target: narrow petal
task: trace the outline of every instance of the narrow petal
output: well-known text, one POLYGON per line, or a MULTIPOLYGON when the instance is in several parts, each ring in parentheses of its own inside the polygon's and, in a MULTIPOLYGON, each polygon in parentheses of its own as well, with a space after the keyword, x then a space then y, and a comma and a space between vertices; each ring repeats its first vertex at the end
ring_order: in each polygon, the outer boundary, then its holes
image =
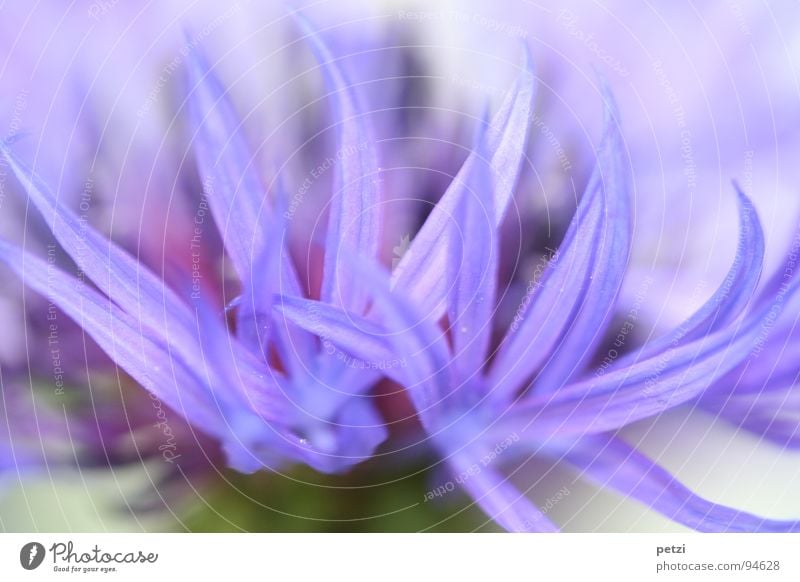
POLYGON ((205 382, 193 370, 197 362, 185 362, 175 355, 171 355, 165 346, 141 329, 134 319, 106 298, 67 274, 37 258, 22 252, 0 241, 0 259, 9 265, 29 287, 51 300, 71 318, 81 325, 109 356, 149 391, 175 410, 212 432, 219 429, 219 419, 204 395, 205 382))
MULTIPOLYGON (((305 330, 318 336, 322 341, 322 351, 325 352, 336 346, 364 362, 377 366, 381 363, 391 361, 397 358, 392 350, 392 345, 388 338, 388 333, 379 325, 361 316, 350 314, 332 305, 317 301, 292 297, 281 297, 276 304, 276 308, 293 323, 305 330)), ((406 378, 400 374, 402 370, 389 368, 387 375, 401 382, 405 382, 406 378)))
POLYGON ((354 313, 363 313, 366 306, 366 294, 362 286, 349 277, 343 264, 342 248, 351 253, 358 252, 373 259, 378 259, 380 250, 382 221, 380 179, 376 151, 376 143, 371 126, 356 93, 321 36, 301 14, 296 12, 294 15, 303 29, 324 74, 327 87, 334 100, 334 123, 337 130, 337 156, 325 248, 324 271, 321 295, 323 301, 337 301, 354 313))
POLYGON ((634 498, 670 519, 696 530, 706 532, 800 532, 800 521, 789 521, 767 519, 708 501, 694 494, 667 471, 617 437, 603 437, 583 438, 569 449, 563 458, 581 470, 582 474, 604 488, 611 487, 627 498, 634 498))
MULTIPOLYGON (((298 276, 283 240, 286 227, 281 205, 286 203, 282 182, 277 180, 277 209, 272 208, 254 163, 255 158, 246 142, 243 127, 225 90, 198 48, 188 54, 191 91, 187 98, 190 117, 196 132, 193 144, 199 170, 215 223, 223 238, 225 249, 241 282, 243 295, 238 301, 237 326, 245 343, 263 354, 268 340, 264 332, 270 328, 271 305, 274 282, 279 280, 284 293, 301 295, 301 288, 298 276)), ((289 330, 279 328, 284 345, 290 341, 301 356, 308 357, 310 346, 300 337, 289 334, 289 330)))
POLYGON ((267 354, 273 323, 272 305, 281 280, 281 253, 284 231, 276 224, 272 224, 261 248, 256 251, 256 258, 253 262, 251 272, 243 282, 241 296, 238 301, 238 308, 236 313, 237 325, 237 335, 254 353, 267 354))
MULTIPOLYGON (((454 180, 428 217, 392 275, 392 286, 408 296, 419 306, 421 311, 436 319, 445 313, 448 289, 447 278, 447 258, 450 254, 453 237, 459 235, 454 227, 453 217, 457 206, 463 198, 464 190, 476 190, 468 176, 474 176, 473 166, 478 162, 479 155, 474 151, 467 159, 454 180)), ((509 93, 500 109, 493 118, 490 127, 485 133, 484 155, 490 160, 495 224, 499 225, 506 213, 524 158, 534 98, 534 74, 528 53, 513 91, 509 93)))
MULTIPOLYGON (((759 282, 761 274, 765 249, 764 234, 758 217, 750 200, 737 186, 739 208, 740 226, 739 242, 733 263, 724 281, 709 300, 694 314, 674 331, 645 345, 642 349, 631 356, 640 361, 671 346, 678 346, 718 330, 736 319, 751 300, 759 282)), ((623 365, 622 359, 617 365, 623 365)))
POLYGON ((92 282, 143 325, 180 346, 191 343, 193 324, 193 317, 188 307, 167 287, 166 283, 120 247, 100 234, 66 207, 60 204, 48 188, 4 143, 0 141, 0 155, 4 156, 15 175, 63 248, 92 282))
POLYGON ((453 242, 452 256, 448 260, 449 279, 451 283, 448 311, 451 328, 454 359, 459 377, 468 379, 482 370, 487 356, 492 333, 492 316, 495 308, 498 244, 493 203, 491 169, 485 156, 485 142, 481 131, 477 140, 478 156, 471 168, 474 175, 467 176, 468 183, 462 192, 462 199, 455 209, 454 219, 460 226, 459 236, 453 242))
POLYGON ((136 319, 83 283, 41 260, 0 242, 0 260, 5 262, 35 291, 48 297, 65 313, 79 324, 116 363, 152 394, 199 429, 218 438, 230 455, 231 466, 245 472, 263 468, 265 458, 273 460, 278 454, 297 456, 289 443, 282 423, 287 417, 286 401, 278 397, 270 398, 265 379, 252 373, 246 362, 238 362, 246 379, 242 385, 230 383, 230 376, 220 376, 219 352, 209 353, 202 348, 209 345, 208 329, 197 328, 204 340, 195 339, 194 357, 184 358, 162 340, 147 332, 136 319), (257 397, 247 399, 259 409, 245 405, 246 385, 260 387, 248 393, 257 397), (245 459, 242 450, 259 452, 250 452, 245 459))
POLYGON ((460 479, 461 485, 491 519, 509 532, 554 532, 558 530, 532 502, 507 479, 490 467, 481 467, 477 464, 480 457, 470 455, 464 450, 445 456, 455 475, 466 477, 460 479))
MULTIPOLYGON (((752 354, 765 320, 769 318, 774 304, 765 304, 746 318, 740 325, 731 326, 708 336, 658 354, 647 360, 607 374, 598 378, 594 377, 574 384, 553 395, 534 396, 516 405, 506 418, 514 428, 542 436, 594 434, 617 429, 632 422, 658 414, 698 397, 752 354)), ((793 279, 787 294, 788 298, 796 295, 800 289, 800 279, 793 279)), ((509 427, 501 423, 503 432, 509 427)))
POLYGON ((192 143, 204 189, 215 222, 224 242, 225 249, 241 281, 250 279, 253 255, 264 247, 265 233, 264 225, 271 213, 265 189, 254 165, 255 158, 245 140, 243 127, 223 86, 197 48, 187 55, 190 91, 187 98, 190 120, 195 132, 192 143))
POLYGON ((492 399, 502 402, 514 397, 536 370, 536 393, 549 393, 558 390, 593 354, 593 348, 602 338, 606 324, 613 315, 615 303, 627 265, 631 241, 631 202, 627 174, 623 168, 622 145, 618 116, 612 95, 605 92, 606 108, 604 137, 599 149, 597 164, 557 258, 550 261, 540 285, 533 288, 534 295, 517 327, 513 327, 499 349, 490 375, 493 386, 492 399))
MULTIPOLYGON (((389 289, 389 275, 378 265, 345 253, 348 267, 352 275, 369 291, 373 312, 383 331, 377 336, 374 327, 360 321, 354 326, 353 314, 342 314, 321 305, 317 306, 316 315, 298 313, 297 308, 286 313, 291 317, 296 317, 295 322, 309 331, 320 333, 330 333, 328 339, 334 343, 350 344, 354 354, 370 362, 375 360, 366 348, 353 345, 353 328, 361 334, 368 346, 374 347, 379 354, 386 354, 384 346, 389 347, 394 359, 401 359, 408 364, 403 371, 404 384, 423 421, 427 422, 434 406, 442 404, 454 386, 450 364, 450 351, 444 336, 435 324, 423 315, 404 298, 389 289)), ((303 303, 293 302, 296 307, 304 308, 303 303)))

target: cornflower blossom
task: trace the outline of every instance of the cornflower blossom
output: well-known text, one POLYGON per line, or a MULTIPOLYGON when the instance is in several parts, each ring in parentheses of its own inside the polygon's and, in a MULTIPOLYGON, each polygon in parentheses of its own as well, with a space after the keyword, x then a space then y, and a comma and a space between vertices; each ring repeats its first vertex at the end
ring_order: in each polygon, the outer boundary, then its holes
MULTIPOLYGON (((632 241, 628 156, 611 94, 604 88, 605 122, 596 167, 566 237, 502 341, 494 345, 499 249, 498 229, 511 204, 525 154, 534 98, 534 74, 527 58, 513 89, 476 137, 474 149, 391 276, 379 265, 383 216, 380 172, 372 132, 359 99, 321 38, 304 24, 332 97, 341 158, 335 165, 327 231, 322 241, 324 259, 319 290, 304 287, 285 240, 293 221, 292 203, 280 182, 264 186, 225 90, 197 50, 189 54, 188 113, 204 195, 241 286, 241 294, 230 306, 219 305, 188 278, 174 289, 121 248, 81 222, 5 142, 1 153, 63 248, 93 285, 89 286, 8 243, 0 243, 0 256, 33 290, 52 297, 132 377, 195 427, 221 443, 231 468, 247 473, 302 462, 322 472, 343 472, 371 456, 388 432, 369 392, 386 375, 407 390, 430 442, 461 484, 495 522, 511 531, 551 531, 556 528, 499 469, 506 458, 522 455, 542 456, 578 467, 585 476, 643 502, 680 523, 708 531, 795 531, 797 522, 764 519, 704 501, 614 434, 622 427, 702 397, 711 385, 724 394, 721 380, 748 359, 775 301, 767 290, 754 300, 765 247, 760 224, 747 196, 739 192, 741 239, 726 284, 684 325, 619 360, 601 377, 586 373, 615 311, 632 241), (359 370, 342 362, 341 354, 368 364, 359 370)), ((797 289, 793 277, 782 293, 790 299, 797 289)))
MULTIPOLYGON (((205 192, 227 252, 239 276, 243 293, 235 303, 235 333, 228 333, 221 309, 187 280, 182 297, 128 253, 80 221, 5 143, 1 150, 8 164, 50 226, 56 239, 96 289, 3 242, 3 256, 29 286, 50 298, 89 333, 114 361, 160 400, 222 443, 231 467, 246 472, 278 467, 288 460, 304 462, 321 471, 338 472, 368 457, 386 432, 368 396, 360 397, 380 376, 362 373, 327 355, 324 346, 303 330, 270 325, 272 295, 278 282, 297 294, 301 285, 283 244, 286 211, 263 200, 263 189, 223 88, 207 67, 204 58, 196 52, 191 55, 191 80, 195 83, 189 96, 189 114, 197 129, 197 158, 205 183, 214 183, 214 192, 205 192), (271 361, 273 348, 280 362, 271 361)), ((321 297, 353 310, 364 304, 363 291, 346 279, 337 278, 338 245, 345 243, 378 250, 380 228, 378 167, 372 150, 358 145, 371 142, 369 126, 359 117, 357 100, 322 42, 313 37, 331 91, 335 96, 335 116, 340 120, 339 150, 348 153, 335 171, 341 194, 332 198, 321 297), (360 209, 370 217, 359 231, 347 227, 360 209)))
POLYGON ((591 375, 588 364, 609 325, 628 261, 631 243, 631 202, 625 169, 625 150, 613 101, 606 91, 606 121, 596 167, 568 233, 542 279, 525 300, 526 310, 495 349, 491 347, 495 304, 498 248, 495 226, 507 208, 510 165, 495 166, 497 151, 489 139, 479 138, 475 152, 413 242, 396 277, 358 256, 349 266, 368 284, 379 323, 329 306, 284 296, 280 309, 296 322, 312 330, 311 320, 324 335, 366 361, 400 357, 410 363, 407 370, 392 371, 392 377, 407 389, 430 441, 448 465, 455 478, 494 521, 511 531, 553 531, 555 526, 498 468, 506 459, 522 453, 553 459, 577 467, 583 476, 641 502, 677 522, 702 531, 798 531, 800 522, 765 519, 697 497, 665 470, 615 434, 625 426, 697 399, 752 354, 765 320, 776 307, 797 294, 798 281, 790 276, 776 295, 769 287, 754 299, 761 272, 764 250, 763 232, 749 199, 739 190, 740 238, 736 256, 725 281, 711 298, 682 325, 615 363, 604 375, 591 375), (442 305, 446 305, 446 326, 438 326, 442 305), (439 258, 437 269, 425 269, 439 258))

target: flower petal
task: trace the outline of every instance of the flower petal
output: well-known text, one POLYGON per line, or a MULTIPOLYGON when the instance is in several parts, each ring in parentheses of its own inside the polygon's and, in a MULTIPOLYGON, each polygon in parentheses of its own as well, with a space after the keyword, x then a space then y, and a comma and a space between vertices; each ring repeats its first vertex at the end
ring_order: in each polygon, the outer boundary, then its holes
POLYGON ((800 521, 779 520, 763 518, 725 506, 710 502, 694 494, 664 469, 617 437, 598 436, 579 440, 565 454, 563 458, 581 470, 582 474, 604 488, 611 487, 627 498, 634 498, 670 519, 694 529, 705 532, 800 532, 800 521))
POLYGON ((467 477, 460 480, 461 485, 491 519, 509 532, 554 532, 558 530, 531 501, 508 480, 492 468, 476 466, 476 462, 481 457, 469 455, 465 449, 445 456, 455 475, 467 477))
POLYGON ((447 266, 451 283, 448 304, 448 313, 451 326, 454 360, 460 378, 468 379, 481 371, 485 363, 492 334, 492 316, 495 308, 498 244, 492 194, 493 182, 489 161, 485 156, 485 142, 481 132, 478 136, 476 147, 478 155, 471 167, 471 175, 465 177, 468 183, 463 186, 461 202, 454 208, 454 218, 461 228, 458 236, 452 243, 452 253, 447 266))
POLYGON ((4 156, 10 167, 45 220, 60 244, 83 272, 107 295, 113 298, 117 304, 160 337, 166 338, 178 346, 190 345, 192 341, 194 321, 188 306, 158 277, 115 243, 105 238, 59 202, 43 181, 18 158, 4 143, 0 141, 0 155, 4 156))
POLYGON ((593 356, 594 346, 602 339, 605 326, 614 313, 615 303, 627 265, 631 241, 631 202, 626 173, 622 165, 622 140, 616 108, 612 97, 603 86, 606 105, 604 137, 599 149, 597 164, 557 258, 550 261, 541 283, 531 290, 536 294, 517 327, 513 327, 500 347, 492 366, 490 381, 494 386, 491 397, 495 401, 504 402, 514 397, 536 370, 540 370, 536 378, 535 391, 540 394, 555 392, 593 356))
MULTIPOLYGON (((676 330, 649 343, 630 357, 640 360, 651 356, 670 346, 678 346, 718 330, 723 326, 736 319, 751 300, 760 279, 765 249, 764 236, 760 221, 749 199, 737 186, 740 222, 739 245, 732 265, 725 279, 715 293, 704 305, 676 330)), ((623 361, 619 360, 618 365, 623 365, 623 361)))
MULTIPOLYGON (((191 89, 187 98, 189 111, 196 137, 192 142, 205 191, 216 224, 241 283, 243 296, 238 300, 237 327, 244 342, 257 352, 265 353, 268 337, 263 333, 270 325, 272 289, 280 274, 280 284, 286 293, 300 295, 301 287, 294 265, 284 244, 285 222, 281 214, 272 208, 254 164, 255 157, 246 142, 243 127, 225 90, 199 49, 195 48, 188 56, 191 89)), ((309 347, 302 338, 281 327, 276 341, 290 342, 300 356, 309 357, 309 347)), ((282 182, 278 181, 277 204, 286 204, 282 182)), ((283 349, 285 356, 292 352, 283 349)))
POLYGON ((342 248, 351 253, 357 252, 374 259, 379 258, 382 216, 379 168, 375 151, 376 143, 372 129, 357 95, 322 37, 298 11, 293 14, 303 29, 324 74, 327 87, 334 99, 334 123, 337 129, 337 156, 325 248, 324 271, 321 293, 322 301, 336 301, 354 313, 363 313, 366 306, 366 294, 362 286, 349 277, 343 264, 342 248))
MULTIPOLYGON (((323 343, 322 348, 323 352, 331 349, 333 345, 338 346, 346 352, 367 363, 376 365, 396 358, 386 332, 381 326, 362 316, 350 314, 332 305, 317 301, 293 297, 281 297, 276 303, 276 308, 292 322, 303 329, 320 337, 323 343)), ((402 381, 400 377, 395 377, 396 370, 389 370, 387 374, 394 379, 402 381)))
POLYGON ((250 279, 253 255, 263 248, 265 240, 264 226, 271 213, 266 191, 254 165, 255 158, 245 140, 243 125, 235 112, 225 89, 198 48, 187 54, 190 90, 187 99, 190 119, 195 132, 192 143, 204 189, 216 224, 224 242, 225 249, 241 281, 250 279))
MULTIPOLYGON (((229 461, 234 468, 247 472, 274 465, 279 455, 297 458, 299 453, 293 448, 284 425, 288 410, 285 399, 269 390, 269 378, 254 371, 246 361, 236 359, 237 348, 231 343, 226 359, 220 360, 219 334, 209 333, 208 320, 195 324, 198 334, 194 341, 193 356, 185 357, 159 338, 155 337, 132 316, 94 290, 51 265, 0 241, 0 259, 8 264, 30 288, 46 296, 83 328, 114 361, 152 394, 201 430, 218 438, 230 454, 229 461), (220 373, 230 369, 237 365, 240 382, 230 383, 231 376, 220 373), (241 451, 250 451, 246 458, 241 451)), ((227 333, 220 337, 235 341, 227 333)))
MULTIPOLYGON (((750 355, 766 320, 775 304, 781 302, 783 297, 772 304, 764 304, 740 323, 684 345, 664 351, 645 361, 573 384, 553 395, 533 396, 517 404, 500 425, 502 433, 508 430, 507 422, 518 432, 528 431, 541 437, 573 435, 578 436, 614 430, 632 422, 658 414, 698 397, 750 355)), ((786 292, 789 298, 795 296, 800 288, 800 279, 794 279, 786 292)))
POLYGON ((124 312, 112 302, 78 280, 41 260, 0 241, 0 259, 6 263, 21 277, 25 284, 51 300, 71 318, 81 325, 109 356, 146 388, 174 409, 210 431, 218 430, 219 420, 206 396, 206 382, 193 371, 201 360, 188 362, 169 352, 165 345, 139 326, 134 318, 124 312))
MULTIPOLYGON (((478 162, 478 154, 474 151, 466 160, 453 182, 436 205, 392 274, 392 287, 400 290, 419 306, 421 311, 434 319, 444 315, 448 290, 447 279, 447 258, 451 252, 452 238, 456 235, 453 223, 453 215, 466 190, 475 189, 468 176, 475 176, 472 166, 478 162)), ((514 88, 508 95, 500 109, 492 119, 491 127, 484 133, 486 157, 490 159, 491 174, 493 179, 492 191, 494 196, 495 223, 499 225, 507 210, 524 158, 534 98, 534 75, 529 55, 525 53, 525 63, 514 88)))

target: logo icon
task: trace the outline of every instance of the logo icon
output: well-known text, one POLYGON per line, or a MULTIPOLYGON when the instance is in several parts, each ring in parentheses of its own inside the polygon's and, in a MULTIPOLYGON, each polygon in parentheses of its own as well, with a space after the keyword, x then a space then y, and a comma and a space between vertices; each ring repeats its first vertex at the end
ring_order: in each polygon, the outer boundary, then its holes
POLYGON ((30 542, 23 546, 20 552, 20 562, 23 568, 27 570, 33 570, 40 566, 45 557, 45 549, 43 545, 37 542, 30 542))

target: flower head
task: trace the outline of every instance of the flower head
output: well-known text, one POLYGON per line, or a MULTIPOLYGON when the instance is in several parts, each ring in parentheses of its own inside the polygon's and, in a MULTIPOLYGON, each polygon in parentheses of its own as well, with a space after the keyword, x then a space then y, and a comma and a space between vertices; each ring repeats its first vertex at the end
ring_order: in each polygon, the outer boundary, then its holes
MULTIPOLYGON (((0 143, 0 154, 81 274, 80 278, 8 243, 0 241, 0 257, 36 292, 48 297, 157 400, 222 446, 229 466, 243 474, 301 463, 326 473, 341 473, 373 455, 390 431, 372 396, 377 383, 387 377, 401 387, 412 403, 426 443, 491 519, 511 531, 552 531, 557 528, 511 479, 504 467, 523 457, 543 458, 576 468, 584 477, 643 502, 677 522, 703 531, 796 531, 799 522, 765 519, 703 500, 621 437, 622 428, 687 403, 697 403, 777 442, 796 443, 791 406, 769 417, 777 400, 793 402, 791 363, 783 359, 750 366, 764 345, 795 337, 793 319, 785 317, 779 332, 761 338, 779 306, 794 302, 799 282, 786 270, 782 279, 758 291, 765 245, 760 221, 747 196, 736 187, 740 216, 737 252, 723 285, 691 317, 666 334, 594 367, 598 350, 613 329, 634 238, 631 160, 614 99, 603 80, 596 89, 604 120, 595 166, 566 235, 524 297, 511 322, 501 314, 502 226, 514 203, 534 113, 536 74, 526 51, 514 85, 492 117, 482 118, 471 153, 412 241, 402 246, 391 273, 383 267, 384 196, 377 141, 361 99, 321 36, 300 15, 297 19, 324 75, 337 136, 337 156, 319 170, 333 176, 323 236, 312 235, 309 244, 320 257, 318 272, 297 265, 288 241, 300 218, 281 178, 266 182, 227 90, 197 47, 185 53, 188 79, 184 108, 203 192, 199 207, 208 208, 235 278, 236 298, 219 300, 202 276, 204 219, 192 222, 192 273, 180 273, 174 286, 131 254, 86 224, 24 161, 8 140, 0 143), (778 368, 786 380, 758 390, 759 379, 778 368), (347 364, 355 358, 367 365, 359 368, 347 364)), ((9 463, 9 449, 0 446, 0 463, 9 463)))
MULTIPOLYGON (((596 167, 565 238, 538 285, 533 286, 511 328, 495 347, 492 341, 497 295, 497 225, 508 203, 507 184, 513 184, 516 168, 506 157, 496 164, 504 140, 491 140, 491 130, 479 135, 474 152, 409 249, 399 276, 390 278, 378 265, 364 267, 362 258, 354 259, 350 266, 372 292, 375 323, 330 305, 313 307, 324 314, 324 334, 364 359, 383 359, 397 353, 412 364, 393 376, 409 393, 428 437, 458 480, 492 519, 512 531, 553 531, 553 525, 498 468, 513 455, 541 456, 575 466, 585 477, 646 503, 671 519, 702 531, 798 531, 800 522, 764 519, 703 500, 617 435, 617 430, 698 398, 751 354, 763 321, 779 298, 752 300, 761 272, 764 244, 760 222, 747 197, 739 191, 741 235, 736 257, 725 281, 707 303, 679 327, 615 362, 605 374, 591 374, 590 362, 609 327, 627 265, 632 236, 630 190, 626 173, 624 144, 613 100, 605 89, 606 121, 596 167), (507 458, 496 460, 500 450, 507 458)), ((286 297, 279 306, 293 320, 308 328, 309 303, 286 297)), ((799 284, 793 278, 782 292, 793 297, 799 284)))
MULTIPOLYGON (((187 282, 183 294, 170 289, 163 280, 121 248, 83 223, 5 143, 1 152, 60 243, 94 287, 6 243, 1 244, 3 258, 33 289, 51 297, 66 314, 75 319, 122 368, 171 408, 223 443, 230 465, 243 472, 279 467, 287 461, 304 462, 322 471, 337 472, 365 459, 384 437, 385 430, 365 392, 380 376, 356 374, 328 355, 314 336, 291 325, 272 325, 272 301, 275 293, 303 294, 299 278, 288 255, 284 238, 286 229, 285 192, 270 200, 255 168, 239 122, 222 86, 198 51, 190 55, 189 115, 196 132, 193 140, 208 202, 230 259, 241 283, 242 294, 231 307, 236 317, 231 329, 225 324, 223 309, 187 282)), ((365 304, 365 290, 341 275, 339 246, 354 245, 377 254, 380 232, 378 169, 373 150, 358 145, 371 142, 369 126, 358 111, 358 101, 322 40, 308 31, 334 101, 341 151, 349 152, 336 167, 336 190, 331 199, 321 299, 359 312, 365 304)))

